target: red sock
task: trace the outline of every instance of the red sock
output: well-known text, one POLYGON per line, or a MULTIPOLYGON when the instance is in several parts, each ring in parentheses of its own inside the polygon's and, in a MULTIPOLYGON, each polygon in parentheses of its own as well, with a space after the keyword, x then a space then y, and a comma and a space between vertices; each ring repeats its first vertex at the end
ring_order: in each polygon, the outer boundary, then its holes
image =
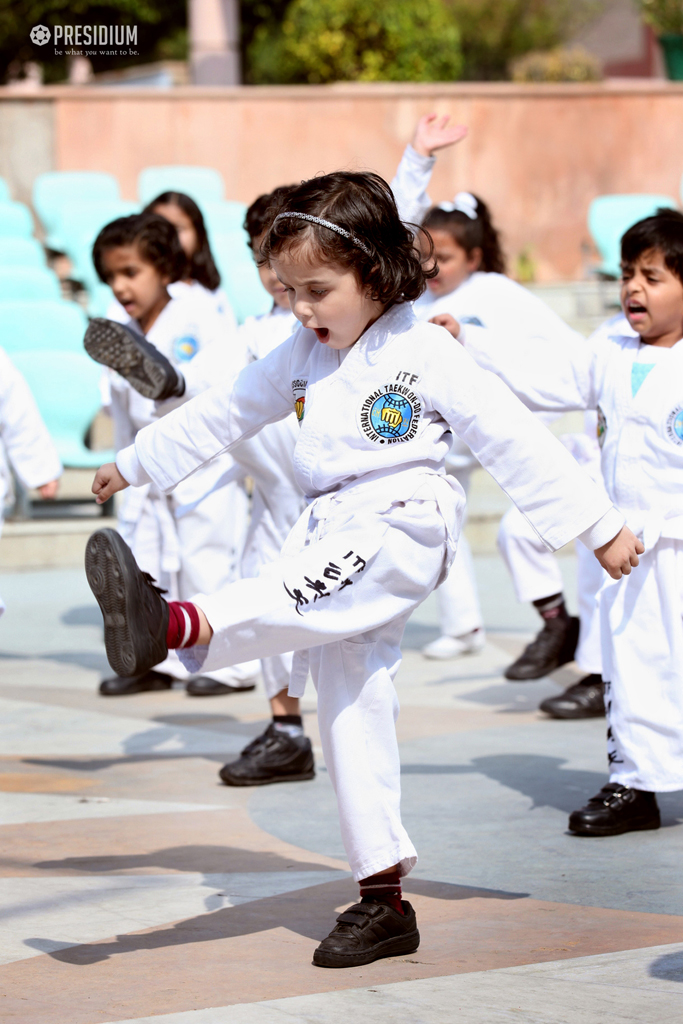
POLYGON ((169 619, 166 642, 168 648, 172 649, 188 647, 195 645, 197 641, 200 629, 200 620, 196 606, 189 602, 168 602, 169 612, 169 619))
POLYGON ((401 900, 402 894, 401 882, 398 869, 388 873, 376 874, 360 881, 360 888, 361 902, 381 902, 389 905, 400 914, 404 914, 401 900))

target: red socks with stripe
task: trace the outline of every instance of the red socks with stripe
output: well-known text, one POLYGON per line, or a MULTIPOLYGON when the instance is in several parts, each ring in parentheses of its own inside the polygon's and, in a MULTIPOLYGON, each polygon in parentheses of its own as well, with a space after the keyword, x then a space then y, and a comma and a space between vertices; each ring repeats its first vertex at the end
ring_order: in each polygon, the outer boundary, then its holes
POLYGON ((403 916, 404 912, 402 905, 402 890, 400 876, 397 870, 385 873, 376 874, 360 881, 360 888, 361 902, 377 902, 386 903, 403 916))
POLYGON ((196 606, 189 602, 168 602, 169 614, 169 620, 166 640, 167 648, 172 649, 191 647, 197 643, 200 629, 200 620, 196 606))

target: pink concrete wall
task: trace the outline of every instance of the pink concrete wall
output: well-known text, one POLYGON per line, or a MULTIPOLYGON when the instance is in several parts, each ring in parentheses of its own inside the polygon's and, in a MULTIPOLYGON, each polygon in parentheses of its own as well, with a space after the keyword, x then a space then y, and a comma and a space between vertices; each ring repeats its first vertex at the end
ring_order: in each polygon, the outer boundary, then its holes
MULTIPOLYGON (((55 168, 106 170, 118 175, 125 198, 135 198, 137 173, 149 164, 192 163, 216 166, 224 176, 228 197, 247 201, 279 184, 340 168, 370 168, 390 179, 418 116, 429 111, 447 112, 470 126, 470 138, 438 159, 431 192, 434 201, 451 197, 457 189, 474 189, 490 202, 512 261, 522 248, 530 246, 542 280, 572 279, 581 276, 581 243, 587 238, 586 215, 590 200, 601 193, 647 191, 678 196, 683 164, 683 86, 657 81, 619 81, 592 85, 521 86, 512 84, 340 85, 329 87, 252 87, 216 89, 182 88, 170 91, 53 88, 41 90, 41 99, 51 98, 55 107, 55 168)), ((10 97, 1 89, 0 102, 10 97)))

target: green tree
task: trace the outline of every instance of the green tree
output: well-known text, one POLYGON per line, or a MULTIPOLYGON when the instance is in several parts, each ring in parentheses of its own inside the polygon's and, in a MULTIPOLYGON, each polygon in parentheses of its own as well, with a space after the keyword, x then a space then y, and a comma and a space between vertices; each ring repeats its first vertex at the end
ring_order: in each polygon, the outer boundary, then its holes
POLYGON ((445 0, 449 7, 460 29, 463 70, 462 77, 469 80, 486 80, 505 79, 509 77, 511 62, 529 52, 553 49, 571 38, 585 24, 600 13, 605 8, 605 0, 445 0))
POLYGON ((255 82, 324 83, 347 80, 366 81, 446 81, 459 79, 462 69, 457 20, 442 0, 291 0, 280 26, 269 21, 257 28, 247 54, 250 80, 255 82))
POLYGON ((67 74, 66 59, 55 56, 51 43, 39 48, 31 42, 29 34, 33 26, 42 24, 54 29, 55 25, 138 25, 138 57, 122 57, 96 56, 90 58, 96 72, 162 58, 171 48, 174 55, 180 55, 182 40, 181 32, 186 28, 186 1, 180 0, 90 0, 0 0, 0 82, 5 80, 9 66, 15 62, 35 61, 42 64, 46 82, 63 81, 67 74))

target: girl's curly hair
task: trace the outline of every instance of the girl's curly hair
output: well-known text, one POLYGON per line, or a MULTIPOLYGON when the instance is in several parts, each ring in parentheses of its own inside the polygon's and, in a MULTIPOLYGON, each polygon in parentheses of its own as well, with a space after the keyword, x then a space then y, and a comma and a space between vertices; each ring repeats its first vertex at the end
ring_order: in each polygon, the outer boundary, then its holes
POLYGON ((336 172, 304 181, 286 195, 284 203, 274 209, 272 223, 261 247, 260 263, 265 263, 283 251, 305 246, 309 248, 309 257, 354 271, 360 283, 368 287, 372 298, 388 306, 417 299, 424 291, 427 279, 436 275, 431 239, 424 233, 426 251, 421 253, 415 239, 421 228, 401 222, 391 188, 379 175, 368 172, 336 172), (306 213, 330 221, 361 241, 367 252, 352 240, 322 225, 291 216, 275 221, 276 213, 306 213))

